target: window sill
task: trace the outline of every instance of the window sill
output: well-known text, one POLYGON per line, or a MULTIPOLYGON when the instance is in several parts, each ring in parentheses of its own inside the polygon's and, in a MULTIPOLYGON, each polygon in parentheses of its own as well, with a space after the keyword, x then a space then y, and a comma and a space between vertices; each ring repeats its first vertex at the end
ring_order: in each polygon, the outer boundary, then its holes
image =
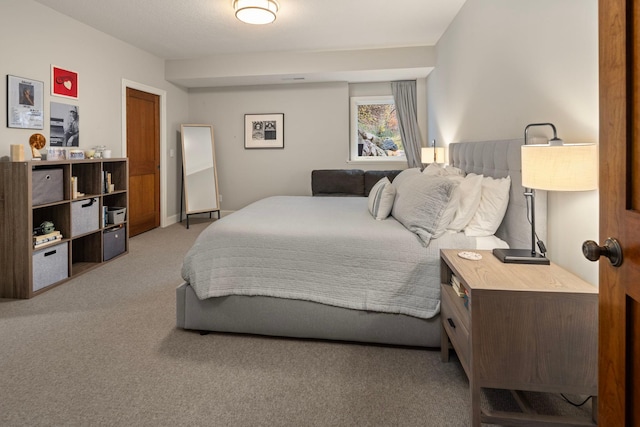
POLYGON ((378 157, 372 157, 365 159, 347 160, 347 164, 379 164, 400 165, 402 164, 407 165, 407 161, 406 157, 401 158, 397 159, 393 159, 385 158, 385 159, 378 157))

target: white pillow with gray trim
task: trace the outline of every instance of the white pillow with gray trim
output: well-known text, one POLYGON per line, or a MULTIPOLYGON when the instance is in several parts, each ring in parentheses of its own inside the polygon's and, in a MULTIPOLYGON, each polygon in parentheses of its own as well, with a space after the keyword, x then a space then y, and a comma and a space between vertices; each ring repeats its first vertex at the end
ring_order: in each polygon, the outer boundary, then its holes
POLYGON ((372 216, 377 220, 382 220, 388 217, 391 212, 396 194, 396 190, 387 177, 384 177, 377 182, 372 188, 368 197, 368 209, 372 216))

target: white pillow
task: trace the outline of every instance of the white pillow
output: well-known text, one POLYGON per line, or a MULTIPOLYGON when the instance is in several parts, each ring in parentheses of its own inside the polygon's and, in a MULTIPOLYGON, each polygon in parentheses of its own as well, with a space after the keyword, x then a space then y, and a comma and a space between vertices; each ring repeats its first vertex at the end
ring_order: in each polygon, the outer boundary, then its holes
POLYGON ((444 169, 445 169, 445 174, 448 175, 453 175, 462 176, 462 177, 466 176, 466 172, 463 170, 454 166, 446 165, 444 169))
POLYGON ((480 203, 476 212, 467 226, 464 231, 466 236, 489 236, 494 234, 501 223, 506 211, 509 199, 509 192, 511 183, 511 179, 508 175, 506 178, 495 179, 490 177, 483 177, 482 182, 482 191, 480 203))
POLYGON ((370 191, 368 198, 368 209, 372 216, 377 220, 382 220, 388 217, 391 212, 393 205, 396 193, 395 187, 391 183, 387 177, 384 177, 375 184, 370 191))
POLYGON ((449 224, 447 228, 452 231, 459 232, 463 230, 469 223, 476 212, 480 203, 482 191, 482 184, 483 176, 471 173, 461 180, 459 185, 456 191, 459 193, 459 202, 455 213, 453 219, 449 224))
POLYGON ((454 180, 443 177, 435 177, 418 174, 407 178, 403 181, 401 186, 396 186, 396 198, 392 210, 392 215, 409 230, 417 234, 426 246, 434 238, 445 232, 452 215, 447 212, 451 198, 458 183, 454 180))
POLYGON ((464 177, 465 173, 462 169, 448 165, 441 164, 435 163, 431 163, 421 172, 426 175, 433 176, 459 176, 464 177))
POLYGON ((423 171, 422 173, 429 176, 441 176, 445 174, 445 170, 443 166, 437 163, 430 163, 423 171))
POLYGON ((404 170, 397 175, 393 180, 393 185, 395 186, 396 190, 400 187, 401 183, 407 178, 418 174, 421 173, 419 168, 410 168, 404 170))

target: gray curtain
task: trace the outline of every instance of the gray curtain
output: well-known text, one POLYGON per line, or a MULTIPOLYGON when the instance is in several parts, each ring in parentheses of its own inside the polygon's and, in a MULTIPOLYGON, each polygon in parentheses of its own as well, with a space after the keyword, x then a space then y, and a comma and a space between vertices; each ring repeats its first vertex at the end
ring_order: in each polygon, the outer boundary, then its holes
POLYGON ((394 99, 399 126, 400 135, 403 143, 408 165, 409 168, 418 167, 422 168, 421 155, 421 137, 417 119, 416 85, 416 81, 396 81, 391 83, 391 86, 394 99))

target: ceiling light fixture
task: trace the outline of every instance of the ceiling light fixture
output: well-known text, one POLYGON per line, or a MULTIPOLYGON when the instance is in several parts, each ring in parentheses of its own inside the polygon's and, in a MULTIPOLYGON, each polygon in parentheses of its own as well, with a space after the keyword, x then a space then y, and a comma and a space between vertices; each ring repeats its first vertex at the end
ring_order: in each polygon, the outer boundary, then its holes
POLYGON ((279 6, 276 0, 234 0, 233 5, 236 17, 241 21, 246 23, 259 25, 272 23, 276 18, 276 14, 279 8, 279 6))

